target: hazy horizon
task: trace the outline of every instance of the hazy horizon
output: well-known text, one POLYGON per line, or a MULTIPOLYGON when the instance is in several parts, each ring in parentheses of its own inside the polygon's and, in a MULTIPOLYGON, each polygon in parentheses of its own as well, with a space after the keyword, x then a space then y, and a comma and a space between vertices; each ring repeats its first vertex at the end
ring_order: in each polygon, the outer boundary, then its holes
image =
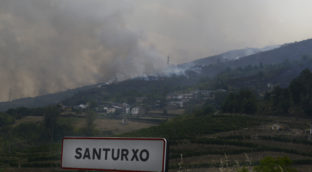
POLYGON ((154 73, 166 67, 167 56, 170 56, 172 64, 178 64, 236 49, 240 49, 248 47, 256 48, 293 42, 312 38, 312 14, 309 9, 312 5, 312 1, 304 0, 238 0, 230 2, 226 0, 199 0, 195 2, 190 0, 161 0, 157 1, 133 0, 91 0, 87 1, 79 0, 5 0, 0 2, 0 60, 1 64, 0 73, 1 84, 0 91, 0 102, 25 97, 29 97, 56 92, 113 79, 126 79, 140 75, 154 73))

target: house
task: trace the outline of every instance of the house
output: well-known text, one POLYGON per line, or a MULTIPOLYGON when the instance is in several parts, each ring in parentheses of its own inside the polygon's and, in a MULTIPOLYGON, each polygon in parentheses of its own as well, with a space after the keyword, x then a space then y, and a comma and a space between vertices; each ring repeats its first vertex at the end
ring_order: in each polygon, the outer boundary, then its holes
POLYGON ((73 106, 73 109, 76 110, 84 110, 88 108, 90 106, 87 104, 81 104, 73 106))
POLYGON ((122 103, 122 108, 126 108, 130 107, 130 105, 126 103, 122 103))
POLYGON ((140 108, 138 107, 132 107, 131 110, 131 115, 139 115, 140 111, 140 108))
POLYGON ((281 129, 281 125, 277 124, 273 124, 271 127, 272 130, 275 131, 279 131, 281 129))
POLYGON ((183 108, 184 106, 184 102, 182 101, 172 101, 168 103, 169 105, 169 106, 177 108, 183 108))
POLYGON ((117 110, 113 107, 105 107, 103 108, 105 113, 110 114, 117 112, 115 111, 117 110))
POLYGON ((131 112, 131 108, 127 107, 126 109, 125 107, 125 114, 130 114, 131 112))
POLYGON ((143 106, 133 106, 130 110, 130 114, 134 116, 141 115, 145 113, 145 110, 143 106))
POLYGON ((80 109, 84 109, 88 108, 88 104, 80 104, 79 107, 80 109))

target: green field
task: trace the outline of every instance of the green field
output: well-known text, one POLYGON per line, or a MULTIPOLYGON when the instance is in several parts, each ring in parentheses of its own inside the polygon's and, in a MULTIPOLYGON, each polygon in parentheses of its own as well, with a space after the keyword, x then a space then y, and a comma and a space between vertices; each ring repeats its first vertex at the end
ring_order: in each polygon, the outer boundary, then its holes
MULTIPOLYGON (((95 136, 143 137, 161 137, 166 138, 169 142, 169 171, 176 171, 182 169, 192 171, 220 171, 224 170, 233 171, 243 166, 253 166, 258 164, 261 159, 268 156, 277 157, 286 156, 293 160, 294 167, 301 171, 308 171, 312 166, 312 143, 305 131, 309 126, 309 120, 305 119, 289 117, 277 117, 253 115, 231 114, 215 113, 216 115, 206 115, 201 114, 193 115, 183 115, 171 119, 159 125, 148 123, 130 121, 126 124, 122 124, 120 119, 114 119, 96 118, 94 122, 94 128, 95 136), (272 130, 273 124, 279 124, 280 130, 272 130)), ((30 134, 29 138, 36 138, 32 128, 30 133, 24 128, 24 137, 17 136, 12 138, 5 139, 2 137, 1 142, 0 167, 5 171, 63 171, 60 169, 61 147, 61 140, 32 142, 23 138, 30 134)), ((66 117, 62 116, 58 118, 58 122, 62 125, 65 123, 72 125, 72 132, 81 137, 86 122, 85 118, 79 117, 66 117)), ((44 121, 43 117, 37 116, 28 116, 17 120, 9 126, 12 133, 21 126, 26 124, 26 126, 36 126, 39 130, 44 121)))
POLYGON ((248 116, 242 115, 218 115, 216 116, 184 116, 165 123, 159 126, 149 128, 126 134, 125 136, 152 136, 168 138, 170 145, 170 169, 174 170, 179 168, 196 170, 203 169, 217 170, 224 169, 235 171, 239 166, 254 166, 263 158, 268 156, 277 157, 281 157, 286 156, 293 160, 294 165, 298 169, 305 169, 305 171, 312 168, 312 141, 308 139, 308 135, 304 133, 304 129, 308 127, 308 123, 306 119, 298 119, 287 117, 248 116), (272 130, 272 124, 278 123, 282 126, 280 130, 272 130), (183 158, 181 166, 181 155, 183 158))

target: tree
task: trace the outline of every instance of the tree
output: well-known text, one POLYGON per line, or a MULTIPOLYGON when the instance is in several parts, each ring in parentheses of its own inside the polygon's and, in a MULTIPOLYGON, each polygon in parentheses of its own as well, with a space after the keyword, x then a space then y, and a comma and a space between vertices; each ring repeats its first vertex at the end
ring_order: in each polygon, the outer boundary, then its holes
POLYGON ((0 127, 1 127, 5 125, 13 124, 15 121, 15 120, 12 116, 5 113, 0 113, 0 127))
POLYGON ((198 116, 210 115, 216 112, 216 109, 211 105, 207 103, 205 103, 201 108, 196 110, 194 113, 197 117, 198 116))
POLYGON ((240 113, 253 114, 257 112, 257 100, 255 95, 249 90, 242 90, 237 93, 230 93, 225 100, 225 101, 222 106, 222 110, 225 112, 234 113, 240 113))
POLYGON ((273 91, 267 95, 266 94, 266 98, 269 103, 268 105, 271 106, 271 113, 275 115, 281 115, 288 114, 289 110, 290 106, 291 108, 292 102, 291 95, 288 89, 286 88, 281 88, 278 86, 276 87, 275 87, 273 91))
POLYGON ((312 114, 312 73, 307 69, 306 69, 302 71, 301 74, 290 83, 289 90, 291 94, 294 105, 303 109, 306 114, 308 115, 312 114))
POLYGON ((44 126, 46 133, 46 134, 50 141, 54 141, 54 140, 56 136, 56 132, 58 128, 57 120, 60 113, 60 110, 55 106, 52 106, 45 108, 44 115, 44 126))
POLYGON ((302 71, 298 77, 292 80, 288 88, 275 87, 272 92, 266 94, 264 101, 265 109, 267 109, 267 113, 270 113, 274 115, 294 114, 298 115, 299 114, 312 115, 312 73, 307 69, 302 71))
POLYGON ((86 125, 85 132, 87 136, 92 136, 94 133, 94 122, 96 118, 96 113, 91 111, 88 111, 86 114, 86 125))

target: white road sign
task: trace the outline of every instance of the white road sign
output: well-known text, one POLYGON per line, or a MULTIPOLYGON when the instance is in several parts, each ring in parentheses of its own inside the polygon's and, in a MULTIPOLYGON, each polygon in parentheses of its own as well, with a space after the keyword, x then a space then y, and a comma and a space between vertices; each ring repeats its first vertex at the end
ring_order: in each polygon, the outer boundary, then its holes
POLYGON ((61 167, 64 169, 82 169, 86 170, 129 171, 149 171, 166 172, 166 155, 167 143, 166 139, 158 138, 97 138, 91 137, 87 138, 73 137, 64 137, 62 145, 62 158, 61 167))

